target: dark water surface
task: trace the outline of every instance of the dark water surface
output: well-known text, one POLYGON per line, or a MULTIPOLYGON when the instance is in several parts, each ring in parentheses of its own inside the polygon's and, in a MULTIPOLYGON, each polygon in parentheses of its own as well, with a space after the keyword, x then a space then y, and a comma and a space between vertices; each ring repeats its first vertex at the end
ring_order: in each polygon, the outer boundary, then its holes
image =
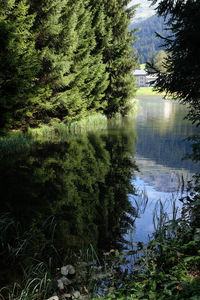
POLYGON ((85 248, 92 244, 99 254, 110 249, 124 250, 130 241, 145 241, 148 234, 153 231, 152 212, 157 199, 168 199, 171 194, 177 191, 180 177, 190 178, 197 170, 198 166, 189 161, 180 160, 190 149, 189 143, 183 140, 188 136, 194 134, 196 129, 187 121, 183 119, 186 108, 169 101, 164 102, 160 97, 147 97, 139 100, 140 110, 136 119, 124 120, 120 123, 109 124, 106 130, 87 133, 35 142, 32 146, 14 155, 8 155, 2 156, 0 168, 1 216, 0 222, 1 238, 0 252, 1 256, 1 277, 5 282, 9 279, 6 270, 11 263, 15 264, 13 278, 22 265, 30 265, 33 259, 42 260, 47 257, 66 257, 71 252, 76 252, 85 248), (144 204, 146 198, 139 195, 144 189, 149 202, 144 204), (142 210, 147 203, 146 211, 142 210))

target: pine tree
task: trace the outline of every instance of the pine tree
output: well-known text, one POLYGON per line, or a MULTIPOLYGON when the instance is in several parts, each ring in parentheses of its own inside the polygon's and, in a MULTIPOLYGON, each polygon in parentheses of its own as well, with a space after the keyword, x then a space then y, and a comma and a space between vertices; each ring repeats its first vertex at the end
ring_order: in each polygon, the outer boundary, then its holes
POLYGON ((40 67, 37 52, 35 48, 34 37, 32 33, 32 28, 34 20, 34 15, 29 14, 29 6, 26 0, 17 1, 13 0, 1 2, 0 7, 0 63, 1 67, 0 78, 0 128, 5 130, 13 127, 14 126, 22 126, 26 121, 26 119, 32 117, 31 107, 34 102, 37 102, 37 91, 33 89, 40 67))
POLYGON ((106 65, 103 60, 103 55, 105 50, 109 45, 111 38, 111 31, 106 28, 106 21, 105 10, 104 5, 97 0, 90 0, 90 5, 92 13, 92 29, 94 30, 95 38, 95 47, 92 52, 95 85, 91 93, 93 97, 93 100, 90 105, 89 109, 96 110, 101 110, 106 108, 107 102, 105 96, 105 91, 109 85, 108 78, 109 75, 106 69, 106 65))
MULTIPOLYGON (((71 1, 71 5, 73 12, 76 12, 77 20, 77 24, 75 28, 77 36, 77 40, 76 51, 74 51, 73 60, 73 64, 70 72, 75 75, 71 83, 72 90, 67 90, 67 95, 66 99, 70 100, 70 103, 75 103, 74 98, 75 94, 77 98, 76 105, 74 105, 75 112, 73 117, 76 119, 91 113, 94 111, 101 110, 105 105, 105 99, 103 102, 102 99, 106 88, 108 84, 107 80, 108 76, 106 72, 106 67, 104 63, 102 54, 103 50, 103 41, 106 35, 104 27, 104 14, 98 2, 83 1, 78 0, 74 1, 71 1), (102 47, 100 44, 102 41, 102 47)), ((68 114, 64 119, 68 120, 68 114)))
POLYGON ((70 105, 72 112, 71 114, 66 114, 64 120, 68 121, 71 118, 75 119, 79 119, 87 115, 87 111, 92 101, 92 97, 91 92, 95 84, 93 72, 92 68, 94 63, 92 59, 91 52, 95 46, 95 38, 94 33, 91 27, 91 12, 87 7, 88 2, 86 1, 74 0, 76 1, 70 1, 70 6, 72 10, 76 13, 76 18, 77 22, 75 28, 77 39, 76 49, 73 53, 73 63, 69 72, 74 75, 70 85, 70 89, 66 89, 66 92, 60 97, 65 97, 66 100, 70 105))
POLYGON ((124 115, 128 112, 129 108, 129 104, 130 100, 134 97, 135 91, 135 81, 133 75, 133 71, 135 67, 136 69, 138 59, 132 57, 135 53, 131 47, 135 39, 133 34, 136 30, 130 31, 127 29, 133 16, 135 12, 135 6, 128 8, 126 7, 130 1, 110 0, 105 0, 103 1, 105 8, 106 18, 106 22, 107 30, 111 30, 111 38, 110 45, 105 49, 104 54, 104 61, 107 65, 107 71, 109 74, 109 83, 108 87, 106 91, 107 107, 105 110, 105 112, 110 118, 114 113, 119 112, 124 115))
POLYGON ((72 57, 74 46, 73 40, 76 42, 76 35, 74 39, 72 33, 74 29, 73 25, 70 32, 69 26, 66 28, 63 27, 63 22, 67 13, 65 9, 69 1, 67 0, 50 0, 46 1, 42 0, 31 0, 31 11, 36 14, 36 19, 34 25, 34 30, 36 37, 36 47, 40 54, 41 68, 37 84, 40 89, 46 92, 46 96, 42 98, 40 104, 35 109, 36 118, 44 122, 50 122, 51 118, 57 117, 59 111, 60 120, 64 116, 63 109, 64 104, 61 99, 59 108, 57 104, 61 91, 65 89, 67 84, 68 86, 71 80, 67 75, 73 62, 72 57), (63 36, 63 31, 65 32, 66 36, 63 36))
POLYGON ((0 60, 2 69, 0 75, 0 93, 1 101, 0 106, 1 128, 14 128, 30 126, 36 126, 41 123, 50 123, 55 120, 67 122, 79 119, 97 110, 104 111, 109 117, 116 112, 124 114, 128 111, 129 100, 133 97, 135 88, 132 71, 137 60, 132 58, 131 44, 134 39, 128 30, 128 26, 134 10, 127 9, 127 1, 113 0, 100 2, 95 0, 9 0, 0 3, 0 39, 1 45, 0 60))
POLYGON ((95 31, 92 27, 93 18, 91 8, 88 1, 73 0, 49 0, 47 1, 41 0, 32 2, 33 11, 37 13, 35 28, 37 36, 36 45, 40 53, 42 64, 42 68, 38 85, 49 91, 49 96, 37 110, 37 115, 49 122, 52 118, 56 118, 61 121, 68 122, 72 120, 77 120, 91 112, 102 107, 101 99, 104 95, 104 91, 106 87, 107 75, 105 71, 105 66, 102 61, 102 53, 96 51, 95 31))

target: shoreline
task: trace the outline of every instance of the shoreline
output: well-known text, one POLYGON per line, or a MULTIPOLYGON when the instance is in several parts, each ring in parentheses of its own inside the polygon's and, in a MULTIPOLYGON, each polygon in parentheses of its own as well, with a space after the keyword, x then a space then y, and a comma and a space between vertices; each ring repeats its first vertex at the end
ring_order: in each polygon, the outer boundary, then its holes
POLYGON ((138 89, 137 87, 136 97, 141 96, 163 96, 166 94, 164 93, 159 93, 153 90, 153 87, 139 87, 138 89))

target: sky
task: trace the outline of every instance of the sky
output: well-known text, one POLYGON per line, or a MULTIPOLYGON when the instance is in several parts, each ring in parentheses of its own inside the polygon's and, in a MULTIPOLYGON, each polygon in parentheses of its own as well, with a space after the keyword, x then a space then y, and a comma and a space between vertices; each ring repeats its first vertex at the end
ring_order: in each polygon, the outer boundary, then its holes
POLYGON ((151 2, 147 0, 132 0, 130 4, 129 5, 141 4, 139 8, 137 9, 136 14, 136 15, 133 21, 136 22, 140 21, 141 20, 145 19, 155 14, 154 8, 153 7, 149 7, 151 3, 151 2))

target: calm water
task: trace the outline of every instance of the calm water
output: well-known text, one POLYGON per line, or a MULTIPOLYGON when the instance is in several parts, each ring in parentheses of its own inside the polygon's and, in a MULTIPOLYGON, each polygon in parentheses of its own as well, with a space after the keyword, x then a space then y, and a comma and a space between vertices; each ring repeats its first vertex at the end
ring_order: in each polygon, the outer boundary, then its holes
MULTIPOLYGON (((33 257, 39 260, 47 256, 55 257, 59 251, 59 257, 67 256, 70 251, 76 251, 86 248, 91 244, 99 253, 115 248, 122 250, 128 246, 130 241, 146 241, 148 235, 153 229, 152 214, 156 201, 160 199, 170 199, 177 191, 181 176, 187 179, 198 170, 198 166, 189 161, 180 160, 190 149, 189 143, 183 140, 188 136, 194 134, 196 130, 188 121, 184 120, 185 108, 175 103, 163 100, 158 97, 140 99, 140 110, 136 118, 108 124, 107 129, 80 135, 56 137, 35 142, 31 146, 15 155, 1 155, 0 174, 1 210, 2 217, 0 221, 1 231, 1 270, 5 270, 10 263, 10 258, 4 246, 9 244, 12 253, 18 251, 16 256, 19 261, 14 263, 29 265, 33 257), (147 198, 141 197, 141 193, 146 194, 147 198), (146 209, 144 203, 148 197, 146 209)), ((7 280, 5 272, 3 279, 7 280)))
MULTIPOLYGON (((200 171, 200 164, 195 164, 190 160, 183 160, 187 153, 191 153, 191 148, 190 143, 186 141, 187 137, 199 132, 189 121, 184 119, 186 112, 186 107, 172 101, 163 100, 160 96, 155 97, 144 97, 139 99, 140 109, 135 121, 137 135, 135 160, 139 170, 136 174, 136 178, 133 178, 132 182, 136 189, 143 191, 148 198, 148 202, 144 211, 141 209, 140 218, 136 219, 134 231, 128 234, 128 238, 134 241, 140 241, 147 242, 148 236, 154 231, 153 218, 153 213, 157 202, 161 200, 164 205, 165 209, 170 215, 172 211, 172 202, 177 199, 177 206, 182 205, 178 200, 181 191, 180 191, 183 181, 186 182, 191 179, 193 174, 200 171)), ((143 203, 140 196, 136 199, 139 203, 143 203)), ((135 199, 131 201, 134 203, 135 199)))

